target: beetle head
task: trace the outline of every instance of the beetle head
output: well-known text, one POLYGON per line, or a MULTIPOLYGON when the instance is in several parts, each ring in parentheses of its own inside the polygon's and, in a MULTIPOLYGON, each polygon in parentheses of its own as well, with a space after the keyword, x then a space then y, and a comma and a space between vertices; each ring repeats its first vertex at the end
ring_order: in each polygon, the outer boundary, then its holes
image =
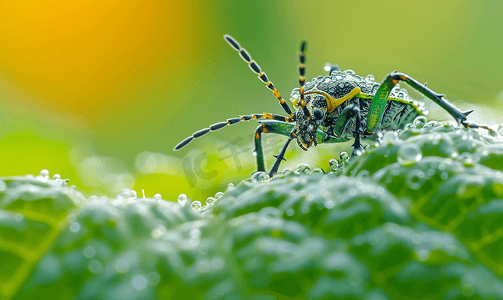
MULTIPOLYGON (((297 138, 297 142, 304 151, 312 145, 317 146, 316 133, 318 128, 326 116, 327 110, 326 98, 322 94, 312 93, 309 94, 305 94, 304 99, 306 103, 306 107, 310 114, 309 118, 305 115, 303 110, 299 105, 295 114, 296 120, 295 134, 297 138)), ((299 97, 298 89, 295 89, 292 93, 292 100, 295 104, 295 96, 299 97)))

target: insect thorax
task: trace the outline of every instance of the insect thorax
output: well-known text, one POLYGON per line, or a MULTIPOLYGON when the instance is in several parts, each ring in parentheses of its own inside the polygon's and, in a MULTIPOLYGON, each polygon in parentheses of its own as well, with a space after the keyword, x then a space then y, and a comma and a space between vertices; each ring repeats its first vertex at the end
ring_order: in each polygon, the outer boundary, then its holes
MULTIPOLYGON (((366 117, 370 107, 371 99, 379 88, 380 84, 374 80, 374 75, 368 75, 364 77, 356 75, 354 71, 350 70, 336 71, 327 76, 320 76, 311 80, 304 85, 304 98, 309 109, 317 107, 329 112, 325 116, 326 119, 336 119, 346 106, 352 104, 356 104, 360 109, 362 120, 361 124, 362 130, 366 129, 366 117), (328 96, 333 99, 342 99, 341 104, 330 109, 331 104, 326 96, 328 96), (355 92, 355 88, 359 89, 359 96, 353 96, 350 94, 355 92)), ((395 130, 403 127, 407 124, 412 122, 414 118, 420 115, 425 115, 428 113, 423 103, 415 100, 410 97, 405 89, 400 89, 398 83, 390 93, 389 100, 387 105, 381 122, 380 129, 390 129, 395 130)), ((298 110, 298 103, 300 96, 298 87, 291 92, 291 101, 298 110)), ((349 122, 343 135, 349 136, 354 129, 354 120, 349 122)))

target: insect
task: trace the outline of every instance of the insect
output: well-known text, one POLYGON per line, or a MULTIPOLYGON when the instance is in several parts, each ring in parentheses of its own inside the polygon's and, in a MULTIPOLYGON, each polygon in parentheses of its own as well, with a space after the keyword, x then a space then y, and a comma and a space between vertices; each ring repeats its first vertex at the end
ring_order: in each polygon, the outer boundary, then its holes
POLYGON ((247 51, 231 36, 223 35, 226 41, 241 57, 278 100, 286 116, 270 113, 244 115, 211 125, 207 128, 197 131, 174 147, 175 151, 182 149, 194 139, 199 138, 211 131, 215 131, 242 121, 259 120, 259 125, 255 133, 255 147, 257 170, 266 172, 262 144, 262 133, 272 133, 284 135, 287 139, 279 155, 275 155, 276 161, 268 173, 271 177, 276 173, 290 143, 295 139, 299 147, 306 151, 319 143, 336 143, 354 139, 353 155, 360 155, 364 150, 361 143, 361 137, 370 137, 378 130, 394 130, 403 128, 417 117, 428 114, 423 103, 412 99, 405 90, 399 88, 398 81, 403 81, 422 94, 436 103, 449 113, 459 123, 466 127, 491 129, 489 127, 467 122, 467 117, 473 110, 462 112, 444 99, 444 95, 437 93, 406 74, 394 71, 387 75, 379 85, 371 74, 364 78, 357 75, 351 70, 341 71, 337 65, 326 64, 325 69, 330 75, 316 77, 309 82, 305 81, 305 62, 306 42, 302 41, 300 46, 299 87, 291 92, 290 99, 295 109, 294 113, 273 84, 247 51))

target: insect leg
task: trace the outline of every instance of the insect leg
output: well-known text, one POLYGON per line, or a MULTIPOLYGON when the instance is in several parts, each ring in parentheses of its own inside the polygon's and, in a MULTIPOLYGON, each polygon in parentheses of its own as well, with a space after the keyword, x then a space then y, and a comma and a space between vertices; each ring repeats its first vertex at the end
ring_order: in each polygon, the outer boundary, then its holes
MULTIPOLYGON (((262 142, 262 133, 274 133, 283 135, 290 136, 295 127, 294 123, 277 122, 277 121, 268 120, 266 121, 261 121, 261 125, 258 126, 255 133, 255 150, 257 166, 257 171, 261 171, 266 172, 262 142)), ((277 163, 276 171, 273 174, 277 172, 277 168, 279 168, 279 163, 277 163)), ((284 155, 280 158, 284 159, 284 155)))
POLYGON ((216 131, 222 129, 228 125, 232 125, 238 123, 242 121, 246 121, 260 119, 268 119, 285 122, 289 122, 289 118, 281 115, 269 113, 265 113, 261 114, 244 115, 240 117, 227 119, 227 121, 223 122, 216 123, 212 125, 208 128, 202 129, 194 133, 190 136, 185 139, 175 146, 173 150, 177 151, 181 149, 190 143, 194 138, 198 138, 203 136, 212 131, 216 131))
POLYGON ((334 123, 334 132, 337 136, 341 136, 345 130, 349 122, 353 118, 355 118, 355 126, 354 135, 355 141, 353 145, 352 144, 353 150, 353 156, 362 154, 364 150, 361 144, 361 136, 362 132, 361 127, 361 122, 360 109, 355 103, 346 107, 341 113, 334 123))
POLYGON ((283 109, 289 116, 290 121, 293 121, 295 117, 290 108, 286 102, 281 96, 280 94, 274 86, 272 82, 268 79, 267 75, 262 71, 258 64, 254 61, 249 53, 243 48, 240 45, 234 38, 228 35, 224 35, 224 38, 227 42, 234 50, 238 51, 240 56, 244 61, 248 63, 250 68, 254 73, 258 74, 258 78, 265 83, 267 87, 271 90, 274 96, 278 99, 280 104, 283 109))
POLYGON ((268 175, 271 177, 275 174, 276 174, 279 168, 279 166, 282 160, 284 160, 284 155, 291 141, 293 140, 294 136, 292 135, 291 134, 288 138, 288 139, 284 145, 280 153, 276 158, 276 160, 268 175))
POLYGON ((383 115, 388 96, 393 88, 400 80, 405 82, 413 88, 436 103, 448 112, 455 119, 458 124, 463 124, 466 128, 469 124, 466 121, 467 117, 473 110, 462 112, 444 98, 445 95, 436 93, 425 85, 405 74, 394 71, 386 76, 373 98, 370 110, 368 115, 367 130, 364 135, 369 135, 374 131, 383 115))

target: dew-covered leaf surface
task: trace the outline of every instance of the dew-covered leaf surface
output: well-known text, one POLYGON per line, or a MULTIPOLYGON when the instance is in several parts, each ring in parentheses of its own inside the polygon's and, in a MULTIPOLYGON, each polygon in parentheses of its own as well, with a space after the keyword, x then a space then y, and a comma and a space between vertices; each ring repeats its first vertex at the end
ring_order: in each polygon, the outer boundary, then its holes
POLYGON ((0 299, 390 299, 503 299, 503 139, 501 135, 439 123, 427 123, 409 127, 399 133, 387 132, 378 145, 369 147, 362 156, 331 163, 335 171, 326 175, 303 164, 270 179, 261 173, 209 199, 202 205, 181 195, 176 203, 159 198, 137 198, 135 193, 123 192, 114 199, 91 197, 87 199, 60 181, 39 177, 0 178, 0 299))

